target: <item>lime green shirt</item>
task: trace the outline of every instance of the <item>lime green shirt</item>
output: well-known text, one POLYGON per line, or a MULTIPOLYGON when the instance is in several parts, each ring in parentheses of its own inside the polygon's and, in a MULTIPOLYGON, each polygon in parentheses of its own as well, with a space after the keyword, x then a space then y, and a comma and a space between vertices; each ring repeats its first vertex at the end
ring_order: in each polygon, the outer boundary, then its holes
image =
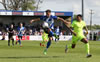
POLYGON ((82 35, 83 33, 83 29, 86 25, 84 21, 79 22, 76 20, 72 22, 71 27, 73 27, 74 31, 77 35, 82 35))

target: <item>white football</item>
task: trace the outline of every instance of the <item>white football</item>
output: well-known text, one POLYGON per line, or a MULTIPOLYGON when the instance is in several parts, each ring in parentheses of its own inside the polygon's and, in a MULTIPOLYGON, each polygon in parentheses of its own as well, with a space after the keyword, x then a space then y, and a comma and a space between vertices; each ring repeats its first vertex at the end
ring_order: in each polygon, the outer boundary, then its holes
POLYGON ((49 26, 47 22, 44 22, 43 24, 43 28, 48 28, 49 26))

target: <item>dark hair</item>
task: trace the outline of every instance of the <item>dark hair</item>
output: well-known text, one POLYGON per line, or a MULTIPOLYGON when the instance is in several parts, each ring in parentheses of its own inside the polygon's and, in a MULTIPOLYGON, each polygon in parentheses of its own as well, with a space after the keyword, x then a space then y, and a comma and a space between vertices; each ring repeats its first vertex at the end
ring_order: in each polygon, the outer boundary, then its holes
POLYGON ((10 24, 10 26, 13 25, 14 27, 14 24, 10 24))
POLYGON ((44 12, 51 12, 51 10, 49 9, 44 12))
POLYGON ((79 14, 78 13, 77 18, 78 16, 82 18, 82 16, 83 15, 79 14))
POLYGON ((19 21, 18 26, 21 26, 19 25, 24 23, 21 22, 20 23, 19 21))

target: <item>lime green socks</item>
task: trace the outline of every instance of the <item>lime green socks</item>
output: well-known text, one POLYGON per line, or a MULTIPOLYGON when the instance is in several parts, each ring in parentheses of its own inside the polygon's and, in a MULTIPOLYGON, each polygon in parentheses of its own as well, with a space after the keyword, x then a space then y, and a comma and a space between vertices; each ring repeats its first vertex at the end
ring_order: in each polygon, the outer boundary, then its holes
POLYGON ((72 44, 69 44, 68 47, 68 49, 71 49, 72 48, 72 44))
POLYGON ((87 43, 85 45, 87 55, 88 54, 90 54, 89 43, 87 43))

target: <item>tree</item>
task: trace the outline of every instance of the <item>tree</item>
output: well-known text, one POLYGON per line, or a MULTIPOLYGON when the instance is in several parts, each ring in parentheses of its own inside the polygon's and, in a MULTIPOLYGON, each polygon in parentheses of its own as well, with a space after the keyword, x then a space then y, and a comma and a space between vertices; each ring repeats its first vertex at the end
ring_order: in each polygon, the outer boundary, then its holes
POLYGON ((35 4, 35 0, 2 0, 2 2, 0 2, 3 6, 4 6, 5 10, 35 10, 35 8, 36 8, 34 4, 35 4))
MULTIPOLYGON (((91 26, 91 29, 94 30, 100 29, 100 25, 97 25, 95 24, 91 26)), ((87 27, 90 31, 90 25, 87 25, 87 27)))
POLYGON ((77 15, 75 14, 74 13, 73 20, 76 20, 77 15))
POLYGON ((22 10, 35 10, 36 8, 36 6, 34 6, 35 2, 34 0, 24 0, 22 6, 22 10))

